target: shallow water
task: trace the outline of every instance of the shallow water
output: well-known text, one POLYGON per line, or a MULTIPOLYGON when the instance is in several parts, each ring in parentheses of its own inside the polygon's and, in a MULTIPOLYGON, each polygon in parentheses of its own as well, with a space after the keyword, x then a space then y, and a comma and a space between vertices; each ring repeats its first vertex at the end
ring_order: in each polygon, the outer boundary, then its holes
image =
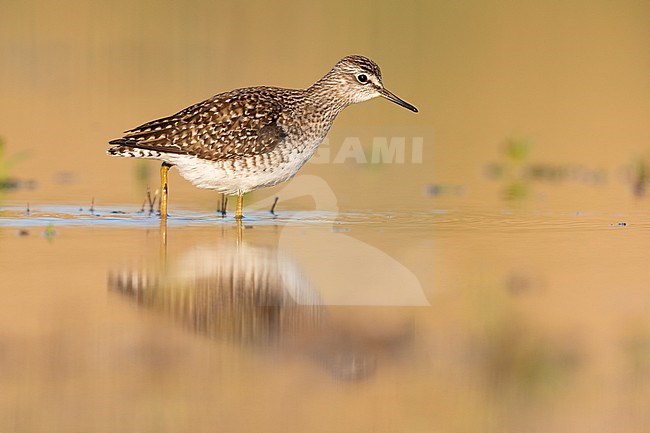
POLYGON ((240 235, 232 218, 175 209, 164 227, 156 215, 140 214, 129 207, 94 207, 93 212, 73 206, 44 206, 27 210, 17 205, 3 207, 0 216, 0 263, 3 279, 0 312, 0 403, 9 431, 303 431, 559 431, 575 422, 573 431, 609 431, 612 424, 634 432, 647 422, 650 329, 647 255, 640 253, 650 241, 646 213, 579 213, 462 209, 439 209, 417 213, 341 213, 295 210, 274 216, 262 211, 249 211, 240 235))
POLYGON ((511 2, 492 0, 404 2, 248 2, 115 0, 111 2, 3 0, 0 9, 0 433, 65 432, 477 433, 647 433, 650 422, 650 252, 650 182, 649 3, 632 0, 575 2, 511 2), (419 108, 418 115, 381 99, 349 107, 339 116, 317 153, 290 182, 246 195, 241 231, 231 216, 217 215, 218 194, 193 187, 170 170, 170 217, 164 227, 155 213, 140 209, 146 192, 156 197, 159 163, 106 157, 106 144, 127 129, 173 113, 220 92, 255 84, 300 88, 310 85, 345 54, 365 54, 379 63, 386 87, 419 108), (268 213, 277 195, 276 216, 268 213))

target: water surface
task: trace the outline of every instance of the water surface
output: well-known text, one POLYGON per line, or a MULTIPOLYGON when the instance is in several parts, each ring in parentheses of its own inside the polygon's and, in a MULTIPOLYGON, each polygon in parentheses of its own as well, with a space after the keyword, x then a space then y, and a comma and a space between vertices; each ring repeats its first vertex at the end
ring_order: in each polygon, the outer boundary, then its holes
POLYGON ((90 211, 71 206, 32 208, 28 216, 20 206, 6 206, 0 214, 0 261, 3 277, 0 322, 0 374, 3 422, 12 431, 184 431, 269 431, 430 431, 437 427, 459 431, 554 431, 578 413, 581 425, 600 432, 604 418, 624 422, 633 431, 648 419, 643 403, 648 395, 648 257, 639 253, 650 240, 646 214, 537 212, 504 210, 441 209, 413 214, 341 214, 297 210, 276 216, 253 210, 244 223, 240 238, 232 218, 177 209, 167 222, 165 246, 158 216, 101 207, 90 211))

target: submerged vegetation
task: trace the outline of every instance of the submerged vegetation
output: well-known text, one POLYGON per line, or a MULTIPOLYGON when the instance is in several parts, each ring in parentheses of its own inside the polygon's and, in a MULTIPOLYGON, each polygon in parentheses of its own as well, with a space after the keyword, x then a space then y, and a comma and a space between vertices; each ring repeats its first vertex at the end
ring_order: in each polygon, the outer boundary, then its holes
POLYGON ((534 186, 541 183, 552 184, 560 184, 566 182, 573 182, 596 186, 605 184, 607 180, 607 172, 602 169, 591 169, 579 164, 557 164, 532 161, 533 145, 529 138, 506 138, 503 148, 500 161, 486 164, 485 174, 488 179, 503 182, 502 193, 503 199, 509 201, 521 201, 531 198, 534 194, 534 186))
POLYGON ((26 159, 28 156, 27 152, 22 152, 12 156, 7 155, 5 142, 0 136, 0 193, 4 191, 18 188, 22 186, 30 187, 34 182, 27 182, 21 181, 11 176, 11 173, 14 167, 20 162, 26 159))

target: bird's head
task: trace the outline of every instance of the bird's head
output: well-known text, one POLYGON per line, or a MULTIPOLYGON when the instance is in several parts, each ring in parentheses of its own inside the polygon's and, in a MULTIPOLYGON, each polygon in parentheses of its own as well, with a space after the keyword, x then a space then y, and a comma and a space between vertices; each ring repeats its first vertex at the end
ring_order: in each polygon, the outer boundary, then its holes
POLYGON ((380 68, 376 63, 365 57, 357 55, 351 55, 339 60, 327 76, 334 80, 351 103, 357 103, 369 100, 381 96, 397 104, 414 112, 418 112, 417 108, 398 97, 384 87, 380 68))

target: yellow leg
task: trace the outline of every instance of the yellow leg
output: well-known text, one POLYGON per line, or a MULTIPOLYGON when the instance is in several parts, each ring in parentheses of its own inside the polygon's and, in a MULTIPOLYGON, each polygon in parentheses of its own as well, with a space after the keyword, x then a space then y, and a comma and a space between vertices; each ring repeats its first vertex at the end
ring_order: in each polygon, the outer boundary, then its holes
POLYGON ((243 193, 239 192, 237 197, 237 201, 235 217, 237 220, 241 220, 243 216, 242 214, 243 198, 243 193))
POLYGON ((168 189, 168 179, 167 174, 172 165, 166 162, 163 162, 160 169, 161 185, 160 211, 161 218, 167 218, 168 189))

